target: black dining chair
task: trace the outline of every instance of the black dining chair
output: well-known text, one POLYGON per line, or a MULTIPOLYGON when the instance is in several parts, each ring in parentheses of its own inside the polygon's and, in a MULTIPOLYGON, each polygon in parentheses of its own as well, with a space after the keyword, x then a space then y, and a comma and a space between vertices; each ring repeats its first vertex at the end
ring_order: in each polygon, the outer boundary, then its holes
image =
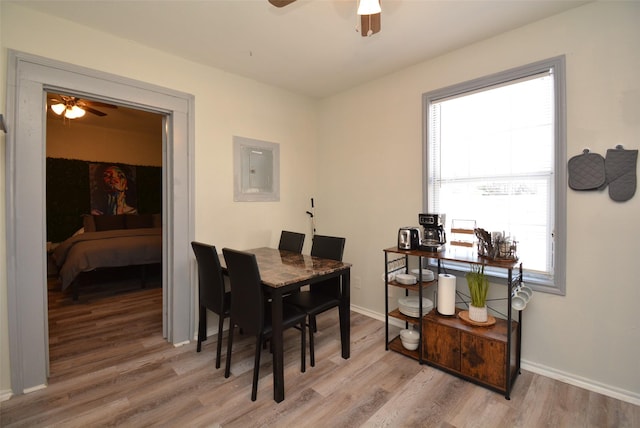
MULTIPOLYGON (((285 296, 285 303, 293 305, 304 311, 307 315, 309 320, 310 364, 315 367, 315 361, 313 337, 313 333, 317 331, 316 316, 323 312, 340 305, 341 299, 341 286, 340 277, 335 277, 309 286, 309 290, 302 291, 285 296)), ((312 244, 311 255, 318 257, 335 260, 342 261, 346 239, 341 237, 337 237, 321 235, 314 235, 312 244)))
POLYGON ((305 234, 296 232, 287 231, 283 230, 281 233, 280 239, 278 247, 279 250, 286 250, 298 253, 301 253, 302 251, 305 238, 305 234))
MULTIPOLYGON (((229 377, 230 373, 234 326, 238 326, 244 334, 256 337, 255 355, 251 401, 256 401, 261 349, 261 345, 264 341, 272 336, 272 329, 270 305, 266 304, 262 287, 260 274, 255 254, 224 248, 223 252, 231 284, 231 307, 230 326, 228 336, 227 358, 225 372, 225 378, 229 377)), ((284 329, 298 326, 301 332, 301 372, 306 372, 306 345, 305 328, 306 314, 295 307, 284 303, 282 316, 284 329)))
POLYGON ((207 331, 207 309, 219 315, 218 328, 216 363, 216 368, 220 367, 221 350, 224 319, 230 316, 231 299, 230 292, 226 292, 220 261, 215 246, 193 241, 191 244, 196 257, 198 269, 199 299, 199 320, 197 346, 197 352, 201 352, 201 345, 203 341, 207 340, 206 329, 207 331))

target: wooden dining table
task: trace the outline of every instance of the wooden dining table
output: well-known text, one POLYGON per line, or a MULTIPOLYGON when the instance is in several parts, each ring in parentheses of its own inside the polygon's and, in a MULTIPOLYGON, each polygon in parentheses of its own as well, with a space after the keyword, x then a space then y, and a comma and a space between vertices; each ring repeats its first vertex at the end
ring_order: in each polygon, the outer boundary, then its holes
POLYGON ((255 254, 257 260, 264 291, 271 297, 272 313, 272 344, 274 399, 278 403, 284 400, 283 328, 283 295, 298 290, 305 285, 317 283, 333 277, 341 277, 341 302, 339 308, 339 314, 342 357, 347 360, 350 356, 350 272, 351 264, 334 260, 321 258, 273 248, 263 247, 244 251, 255 254))

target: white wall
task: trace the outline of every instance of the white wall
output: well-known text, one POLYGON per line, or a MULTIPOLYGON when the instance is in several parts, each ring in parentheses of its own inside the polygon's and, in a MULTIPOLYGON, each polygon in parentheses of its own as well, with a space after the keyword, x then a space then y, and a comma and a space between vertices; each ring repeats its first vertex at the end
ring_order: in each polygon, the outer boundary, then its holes
MULTIPOLYGON (((637 48, 640 32, 635 28, 640 16, 639 3, 595 3, 439 57, 323 101, 318 113, 316 104, 306 98, 210 68, 204 67, 80 27, 64 24, 81 35, 72 50, 50 37, 49 30, 57 21, 14 5, 0 3, 3 57, 0 73, 6 68, 6 47, 113 73, 196 94, 196 238, 222 245, 244 248, 276 244, 278 231, 284 227, 308 232, 309 197, 315 197, 317 232, 346 236, 345 260, 353 263, 352 304, 381 315, 383 311, 383 248, 394 246, 399 226, 414 224, 421 209, 421 93, 560 54, 567 55, 568 154, 579 154, 585 146, 600 154, 620 143, 629 148, 638 148, 640 105, 640 54, 637 48), (281 143, 281 203, 234 203, 232 187, 232 135, 281 143)), ((640 329, 635 307, 640 295, 634 264, 640 253, 640 233, 637 220, 640 213, 640 194, 627 203, 613 203, 605 193, 568 192, 568 271, 566 296, 536 295, 527 309, 524 330, 523 357, 529 368, 628 398, 640 400, 640 329), (607 228, 594 243, 593 229, 604 224, 607 228)), ((0 391, 9 389, 6 312, 6 278, 0 276, 0 391)), ((5 230, 0 228, 0 263, 5 264, 5 230)), ((5 103, 5 74, 0 74, 0 102, 5 103)), ((4 196, 4 175, 0 183, 4 196)))
MULTIPOLYGON (((0 6, 1 61, 0 104, 5 106, 6 84, 7 48, 42 56, 151 83, 195 95, 195 238, 222 247, 248 248, 277 245, 280 230, 284 228, 305 232, 309 231, 309 220, 305 213, 316 190, 314 154, 317 140, 317 118, 316 103, 310 99, 244 78, 193 63, 79 26, 37 13, 17 5, 2 2, 0 6), (233 160, 232 139, 236 135, 280 143, 281 199, 280 203, 233 203, 233 160), (61 27, 78 35, 72 49, 49 35, 51 27, 61 27)), ((10 389, 7 313, 6 309, 7 287, 5 272, 6 256, 6 231, 2 226, 0 235, 0 397, 10 389)), ((1 201, 0 221, 5 222, 5 166, 3 149, 0 170, 1 201)), ((4 150, 5 137, 1 134, 0 141, 4 150)))
MULTIPOLYGON (((362 286, 352 291, 352 303, 378 313, 384 313, 382 273, 384 268, 382 249, 394 246, 398 227, 417 224, 417 214, 421 211, 422 93, 561 54, 566 55, 568 156, 580 154, 585 146, 602 155, 619 143, 632 150, 640 148, 640 25, 640 3, 607 2, 591 4, 467 47, 332 97, 322 101, 318 163, 319 185, 317 217, 319 230, 344 234, 347 238, 345 260, 353 263, 352 278, 362 286)), ((613 202, 606 192, 577 192, 568 190, 568 240, 566 296, 537 293, 527 308, 523 325, 523 359, 526 367, 559 378, 571 378, 572 383, 588 382, 591 387, 640 400, 640 318, 636 309, 640 296, 637 264, 640 258, 640 189, 632 200, 624 203, 613 202)))

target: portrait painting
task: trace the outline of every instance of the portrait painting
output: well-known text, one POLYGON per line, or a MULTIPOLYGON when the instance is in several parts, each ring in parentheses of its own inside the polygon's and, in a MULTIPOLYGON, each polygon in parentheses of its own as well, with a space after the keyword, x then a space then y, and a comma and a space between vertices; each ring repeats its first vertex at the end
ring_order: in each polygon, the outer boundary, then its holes
POLYGON ((112 163, 89 163, 90 186, 91 214, 98 215, 137 214, 137 202, 136 171, 134 166, 112 163))

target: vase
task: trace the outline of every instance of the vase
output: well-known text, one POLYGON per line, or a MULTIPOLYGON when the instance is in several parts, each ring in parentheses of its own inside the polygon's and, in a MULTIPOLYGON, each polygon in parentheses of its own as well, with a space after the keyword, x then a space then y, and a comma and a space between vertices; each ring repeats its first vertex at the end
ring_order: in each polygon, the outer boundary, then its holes
POLYGON ((486 305, 482 307, 478 307, 471 305, 469 307, 469 319, 473 320, 474 321, 482 323, 487 322, 488 318, 487 308, 486 305))

